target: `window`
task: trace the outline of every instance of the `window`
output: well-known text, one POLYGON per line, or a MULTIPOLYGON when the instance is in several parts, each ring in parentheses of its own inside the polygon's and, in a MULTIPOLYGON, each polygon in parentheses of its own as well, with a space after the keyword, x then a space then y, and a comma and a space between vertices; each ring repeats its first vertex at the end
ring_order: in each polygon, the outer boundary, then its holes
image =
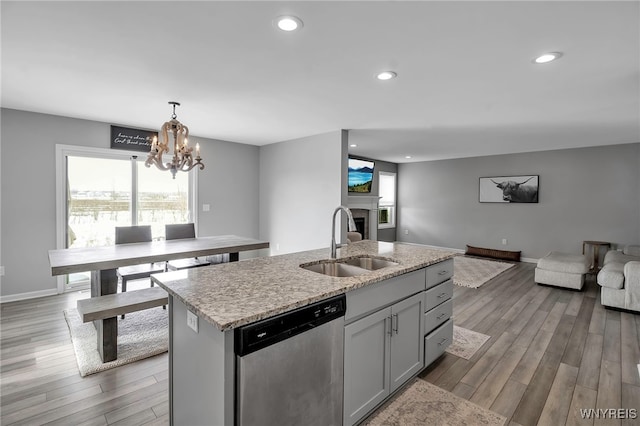
POLYGON ((380 196, 378 212, 378 229, 395 228, 396 192, 396 173, 394 173, 379 171, 379 196, 380 196))
MULTIPOLYGON (((195 220, 194 213, 195 173, 178 173, 173 180, 171 173, 145 167, 144 162, 146 155, 134 155, 130 152, 58 145, 57 149, 58 233, 58 248, 103 246, 114 244, 114 230, 116 226, 151 225, 154 239, 164 239, 164 225, 170 223, 184 223, 195 220)), ((90 278, 90 272, 63 276, 58 283, 59 292, 88 285, 90 278)))

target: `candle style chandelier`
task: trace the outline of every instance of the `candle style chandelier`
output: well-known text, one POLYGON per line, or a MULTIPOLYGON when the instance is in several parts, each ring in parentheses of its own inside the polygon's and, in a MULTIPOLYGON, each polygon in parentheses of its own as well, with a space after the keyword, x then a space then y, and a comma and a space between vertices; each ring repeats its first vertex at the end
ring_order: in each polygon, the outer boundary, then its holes
POLYGON ((160 133, 160 140, 154 136, 150 152, 145 163, 146 167, 151 167, 152 164, 162 171, 170 170, 175 180, 176 171, 188 171, 199 165, 200 170, 204 169, 204 165, 200 156, 200 151, 199 144, 196 144, 196 155, 194 160, 192 154, 193 148, 188 146, 188 138, 189 132, 188 127, 178 121, 175 111, 175 107, 180 105, 180 103, 171 101, 167 103, 173 106, 173 112, 170 120, 163 124, 160 133), (163 163, 163 155, 169 152, 169 132, 173 134, 173 156, 170 162, 163 163))

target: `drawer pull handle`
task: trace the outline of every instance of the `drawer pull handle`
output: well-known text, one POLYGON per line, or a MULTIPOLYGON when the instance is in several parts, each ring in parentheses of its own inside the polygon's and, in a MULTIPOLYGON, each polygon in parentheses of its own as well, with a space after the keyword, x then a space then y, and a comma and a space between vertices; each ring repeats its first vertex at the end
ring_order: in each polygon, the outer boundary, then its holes
POLYGON ((392 329, 397 335, 399 332, 399 327, 398 314, 393 314, 392 317, 392 329))
POLYGON ((444 275, 448 273, 448 272, 447 270, 443 270, 439 272, 438 275, 444 275))
POLYGON ((438 296, 436 297, 438 298, 442 298, 447 296, 449 294, 447 293, 442 293, 438 296))
POLYGON ((449 340, 448 338, 444 338, 437 344, 440 346, 442 345, 449 340))
POLYGON ((437 316, 437 318, 438 320, 444 318, 447 314, 445 313, 443 313, 437 316))

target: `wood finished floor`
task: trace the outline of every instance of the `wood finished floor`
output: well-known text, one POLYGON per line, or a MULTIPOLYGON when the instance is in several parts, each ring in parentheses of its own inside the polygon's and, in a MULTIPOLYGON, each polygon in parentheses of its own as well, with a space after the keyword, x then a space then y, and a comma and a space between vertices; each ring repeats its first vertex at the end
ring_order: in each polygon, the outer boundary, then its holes
POLYGON ((591 275, 582 292, 537 285, 533 282, 534 264, 521 263, 478 289, 454 287, 454 324, 489 335, 490 339, 469 361, 447 353, 421 374, 422 378, 465 399, 505 416, 510 426, 555 425, 640 425, 640 419, 581 419, 580 409, 635 409, 640 417, 640 346, 640 315, 604 309, 600 303, 599 288, 591 275))
MULTIPOLYGON (((534 264, 520 263, 478 289, 454 287, 454 324, 492 336, 469 361, 447 353, 421 374, 423 378, 464 398, 507 417, 510 425, 639 425, 640 420, 581 420, 578 409, 583 408, 636 408, 640 414, 640 379, 637 365, 640 361, 640 315, 605 310, 599 303, 599 291, 592 279, 588 281, 585 291, 579 292, 535 285, 533 281, 534 264)), ((38 299, 1 304, 0 324, 0 424, 119 425, 168 424, 168 358, 166 354, 83 378, 79 376, 68 329, 62 313, 88 294, 72 293, 38 299)))

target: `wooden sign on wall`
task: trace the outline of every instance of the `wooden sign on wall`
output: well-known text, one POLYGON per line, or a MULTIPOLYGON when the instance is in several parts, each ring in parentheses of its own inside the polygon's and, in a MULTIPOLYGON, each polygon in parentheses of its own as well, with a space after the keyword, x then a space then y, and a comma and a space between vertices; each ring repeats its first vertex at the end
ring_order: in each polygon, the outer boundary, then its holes
POLYGON ((111 149, 129 150, 133 151, 148 152, 150 151, 153 138, 158 134, 157 132, 121 127, 115 126, 111 126, 111 141, 110 145, 111 149))

